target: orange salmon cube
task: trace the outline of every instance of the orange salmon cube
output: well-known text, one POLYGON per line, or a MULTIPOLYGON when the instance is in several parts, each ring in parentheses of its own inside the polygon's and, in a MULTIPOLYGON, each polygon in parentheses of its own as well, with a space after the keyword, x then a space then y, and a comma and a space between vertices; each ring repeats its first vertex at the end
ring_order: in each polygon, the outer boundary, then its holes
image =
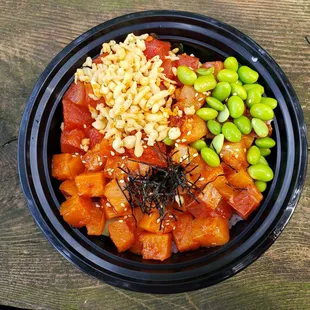
POLYGON ((133 245, 129 248, 129 251, 138 255, 142 255, 143 244, 141 239, 142 235, 146 232, 144 230, 138 227, 135 230, 134 234, 135 236, 135 241, 133 245))
POLYGON ((109 233, 110 237, 117 248, 119 252, 123 252, 127 250, 133 245, 135 241, 135 237, 133 232, 132 232, 130 228, 124 220, 117 220, 110 224, 108 230, 109 228, 109 233))
POLYGON ((171 232, 176 222, 172 215, 167 214, 163 220, 161 225, 159 216, 159 212, 155 211, 149 214, 144 214, 141 220, 139 221, 138 226, 143 229, 149 232, 158 233, 164 233, 171 232))
POLYGON ((181 134, 180 138, 181 140, 185 139, 184 143, 188 144, 193 142, 207 135, 208 131, 207 125, 205 121, 195 114, 190 116, 188 115, 184 116, 184 121, 180 129, 181 130, 181 134))
POLYGON ((162 261, 168 258, 172 255, 172 238, 170 233, 168 234, 163 234, 159 235, 151 233, 145 233, 141 235, 142 249, 142 253, 143 259, 161 260, 162 261))
POLYGON ((103 155, 99 148, 100 148, 100 145, 98 143, 94 148, 88 151, 82 158, 82 162, 85 164, 86 170, 90 172, 94 172, 99 171, 104 169, 107 160, 107 156, 103 155))
POLYGON ((192 223, 192 230, 193 240, 200 243, 201 246, 210 247, 214 246, 218 246, 226 244, 229 240, 229 229, 228 220, 224 219, 225 218, 217 217, 213 218, 209 217, 210 218, 198 219, 194 219, 192 223))
POLYGON ((229 142, 225 142, 221 150, 220 155, 221 159, 227 164, 231 166, 233 168, 237 170, 244 169, 248 167, 248 164, 246 156, 246 149, 243 139, 239 142, 233 143, 229 142))
POLYGON ((91 213, 90 220, 86 225, 86 227, 88 235, 95 235, 100 236, 102 233, 104 229, 105 221, 105 217, 104 210, 99 207, 93 206, 91 210, 91 213))
POLYGON ((246 187, 254 184, 253 180, 250 176, 246 170, 242 169, 237 172, 234 172, 226 176, 229 183, 233 186, 237 188, 246 188, 246 187))
POLYGON ((76 195, 78 194, 78 190, 76 185, 74 181, 68 179, 61 183, 60 187, 59 188, 62 193, 65 197, 67 199, 71 198, 71 197, 76 195))
POLYGON ((122 169, 126 171, 137 171, 138 169, 139 164, 137 162, 129 160, 127 157, 123 156, 113 156, 108 158, 105 166, 104 171, 105 177, 114 179, 112 178, 122 179, 127 175, 122 169))
POLYGON ((79 156, 77 156, 69 154, 57 154, 53 156, 52 163, 52 176, 57 179, 60 180, 73 179, 79 174, 83 172, 85 168, 79 156))
POLYGON ((172 232, 173 237, 179 252, 194 250, 198 248, 199 248, 200 244, 196 241, 193 240, 192 235, 192 226, 193 216, 188 213, 183 213, 182 215, 178 216, 178 220, 177 220, 175 229, 172 232))
POLYGON ((104 195, 105 186, 106 182, 103 172, 92 172, 88 173, 84 173, 79 175, 75 178, 75 182, 77 186, 79 195, 81 195, 87 197, 99 197, 104 195))
MULTIPOLYGON (((119 187, 115 179, 113 179, 106 185, 104 191, 104 195, 107 199, 108 201, 114 208, 117 213, 123 215, 129 210, 130 212, 129 214, 131 214, 131 210, 129 203, 124 195, 122 191, 119 187)), ((121 185, 120 186, 125 183, 119 183, 121 185)))
POLYGON ((263 196, 259 191, 255 185, 253 184, 254 185, 250 185, 245 189, 241 190, 234 196, 229 199, 228 203, 233 207, 237 214, 239 214, 243 219, 247 219, 250 214, 255 210, 257 209, 261 202, 263 198, 263 196))
POLYGON ((67 200, 61 204, 60 209, 60 214, 67 223, 74 227, 75 227, 79 228, 84 226, 90 222, 91 216, 92 203, 91 199, 78 196, 73 196, 73 197, 67 200))

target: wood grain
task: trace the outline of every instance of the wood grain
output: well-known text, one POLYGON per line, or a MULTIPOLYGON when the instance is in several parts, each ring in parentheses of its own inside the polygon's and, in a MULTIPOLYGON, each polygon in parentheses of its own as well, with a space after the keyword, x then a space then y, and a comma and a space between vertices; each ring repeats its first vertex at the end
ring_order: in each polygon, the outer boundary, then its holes
POLYGON ((310 299, 310 178, 308 174, 302 197, 292 219, 275 244, 257 261, 234 277, 210 288, 188 293, 164 296, 136 293, 117 289, 84 274, 64 259, 45 239, 34 223, 26 206, 19 184, 16 159, 18 127, 26 101, 37 78, 44 68, 60 50, 81 33, 106 20, 123 14, 150 9, 175 9, 195 12, 211 16, 232 25, 250 36, 267 50, 281 66, 294 86, 303 109, 307 125, 310 126, 310 45, 306 38, 310 36, 310 2, 306 0, 285 0, 272 2, 268 0, 170 1, 157 0, 149 1, 127 0, 120 1, 78 0, 40 1, 30 0, 8 1, 2 0, 0 7, 0 166, 0 304, 30 309, 193 309, 309 309, 310 299))

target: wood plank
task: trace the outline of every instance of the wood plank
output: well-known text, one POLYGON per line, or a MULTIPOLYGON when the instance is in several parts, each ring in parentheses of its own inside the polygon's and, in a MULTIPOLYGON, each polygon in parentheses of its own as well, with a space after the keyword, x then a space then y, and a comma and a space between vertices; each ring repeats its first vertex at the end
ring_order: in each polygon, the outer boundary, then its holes
MULTIPOLYGON (((35 309, 169 309, 173 307, 185 309, 306 309, 310 302, 310 233, 309 229, 310 215, 310 176, 308 175, 302 197, 292 219, 278 240, 260 259, 231 279, 210 288, 188 293, 164 296, 136 293, 115 288, 84 274, 64 259, 44 238, 29 213, 19 186, 16 157, 17 147, 16 139, 20 120, 26 101, 38 76, 54 56, 73 39, 88 29, 110 18, 131 12, 149 9, 167 9, 167 3, 158 0, 148 1, 129 0, 125 1, 69 1, 65 0, 55 1, 21 0, 0 2, 0 75, 2 82, 0 86, 0 207, 0 304, 35 309)), ((182 1, 172 0, 168 8, 196 12, 211 16, 232 25, 249 35, 266 49, 280 65, 292 82, 304 111, 306 123, 310 127, 310 45, 304 37, 310 36, 310 7, 306 0, 285 0, 274 2, 266 0, 243 1, 237 0, 201 1, 182 1)))

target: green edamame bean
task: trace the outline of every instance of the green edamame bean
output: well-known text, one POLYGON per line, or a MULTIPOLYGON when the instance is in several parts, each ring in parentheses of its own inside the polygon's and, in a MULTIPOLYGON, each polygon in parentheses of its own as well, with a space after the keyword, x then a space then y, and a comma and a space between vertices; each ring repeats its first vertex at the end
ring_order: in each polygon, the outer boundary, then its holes
POLYGON ((213 66, 207 69, 206 68, 202 68, 202 67, 197 69, 196 72, 198 75, 203 76, 207 76, 213 74, 214 74, 214 68, 213 66))
POLYGON ((222 123, 226 121, 229 117, 230 113, 229 115, 229 111, 226 105, 224 105, 224 110, 220 112, 219 113, 217 119, 220 123, 222 123))
POLYGON ((242 87, 243 83, 239 80, 238 81, 237 80, 235 84, 241 85, 242 87))
POLYGON ((218 116, 218 111, 215 110, 211 108, 200 108, 196 113, 199 117, 206 121, 214 119, 218 116))
POLYGON ((254 84, 244 84, 243 86, 247 92, 251 89, 256 88, 260 91, 261 95, 264 93, 264 87, 261 85, 256 83, 254 84))
POLYGON ((269 129, 265 122, 257 118, 253 118, 251 121, 252 126, 254 130, 258 137, 263 138, 268 136, 269 129))
POLYGON ((240 117, 244 113, 245 107, 242 99, 238 96, 232 96, 228 99, 227 104, 227 106, 229 110, 231 117, 236 118, 240 117))
POLYGON ((224 64, 225 69, 229 69, 237 72, 238 68, 238 62, 236 58, 231 56, 225 59, 224 64))
POLYGON ((224 142, 224 135, 222 134, 218 134, 220 135, 216 135, 213 139, 210 145, 211 149, 212 148, 218 155, 222 149, 224 142))
POLYGON ((259 181, 257 180, 254 182, 256 186, 260 192, 264 192, 265 191, 267 187, 267 183, 263 181, 259 181))
POLYGON ((250 166, 248 169, 248 172, 253 179, 261 181, 268 182, 272 180, 274 175, 272 170, 270 167, 263 164, 258 163, 258 164, 250 166))
POLYGON ((260 103, 261 99, 261 95, 258 89, 256 88, 252 88, 254 89, 249 90, 247 94, 246 105, 250 108, 255 104, 256 104, 260 103))
POLYGON ((252 131, 252 127, 251 122, 247 117, 243 115, 238 118, 235 118, 233 121, 234 123, 241 132, 242 134, 247 135, 252 131))
POLYGON ((222 128, 222 132, 224 136, 228 141, 233 142, 240 142, 241 140, 242 135, 240 131, 236 126, 236 125, 231 122, 227 122, 223 124, 222 128))
POLYGON ((174 145, 175 141, 171 139, 168 137, 166 137, 163 141, 163 143, 167 145, 167 146, 171 146, 174 145))
POLYGON ((221 125, 221 124, 214 120, 210 120, 207 122, 207 126, 209 130, 212 134, 217 135, 221 133, 222 126, 221 125))
POLYGON ((232 83, 231 86, 231 92, 232 96, 236 96, 236 95, 240 97, 243 101, 244 100, 247 98, 247 92, 243 87, 243 86, 236 83, 232 83))
POLYGON ((211 90, 215 88, 217 83, 213 75, 209 75, 205 76, 200 76, 199 79, 198 77, 194 83, 194 87, 197 92, 205 92, 211 90))
POLYGON ((215 98, 211 97, 207 97, 206 100, 207 104, 212 108, 218 111, 222 111, 224 110, 224 106, 222 102, 215 98))
POLYGON ((195 72, 186 66, 179 66, 177 69, 177 76, 181 83, 182 83, 185 85, 193 85, 195 82, 197 78, 197 76, 195 72))
POLYGON ((256 71, 252 70, 250 67, 246 66, 241 66, 238 71, 239 76, 240 80, 244 83, 251 84, 255 83, 258 79, 259 75, 256 71))
POLYGON ((261 154, 259 148, 256 146, 252 146, 248 149, 247 156, 247 160, 249 164, 254 165, 258 163, 261 156, 261 154))
POLYGON ((213 97, 219 100, 219 101, 223 101, 227 98, 228 98, 231 92, 231 86, 229 83, 225 82, 219 82, 216 86, 212 93, 212 97, 213 97))
POLYGON ((203 148, 207 147, 207 145, 205 141, 200 139, 198 140, 197 140, 190 144, 190 146, 194 148, 199 151, 203 148))
POLYGON ((271 154, 271 150, 268 148, 260 148, 261 155, 263 156, 267 156, 271 154))
POLYGON ((220 159, 217 153, 213 150, 210 148, 206 147, 201 149, 201 155, 203 159, 209 166, 214 167, 218 167, 220 164, 220 159))
POLYGON ((262 97, 260 103, 264 104, 268 106, 272 109, 275 109, 277 106, 277 100, 273 98, 267 97, 262 97))
POLYGON ((250 113, 253 117, 258 118, 265 121, 273 119, 274 115, 274 113, 272 109, 268 106, 264 104, 258 103, 259 104, 254 104, 250 109, 250 113))
POLYGON ((258 163, 268 166, 269 166, 269 164, 267 160, 266 160, 264 156, 261 156, 258 163))
POLYGON ((260 148, 271 148, 275 146, 276 144, 275 140, 273 140, 273 139, 269 137, 264 137, 266 138, 260 138, 255 140, 255 144, 260 148))
POLYGON ((218 72, 217 77, 218 81, 223 82, 234 83, 238 80, 238 76, 237 72, 234 71, 229 69, 223 69, 218 72))

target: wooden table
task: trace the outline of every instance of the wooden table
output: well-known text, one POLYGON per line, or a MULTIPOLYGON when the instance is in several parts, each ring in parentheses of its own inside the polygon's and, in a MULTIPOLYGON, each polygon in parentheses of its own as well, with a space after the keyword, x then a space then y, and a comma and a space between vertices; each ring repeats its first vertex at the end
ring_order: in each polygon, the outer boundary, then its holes
POLYGON ((305 0, 293 0, 271 1, 267 0, 169 1, 147 1, 131 0, 127 1, 77 0, 45 1, 27 0, 9 1, 3 0, 0 4, 0 30, 1 34, 0 53, 1 64, 0 107, 0 224, 0 304, 32 309, 224 309, 310 309, 310 176, 308 175, 303 193, 294 216, 278 240, 260 259, 231 279, 209 288, 189 293, 162 296, 137 293, 115 288, 93 278, 80 271, 63 258, 46 240, 34 222, 27 208, 19 183, 17 168, 17 137, 21 116, 28 97, 40 73, 56 54, 72 40, 88 29, 111 18, 131 12, 152 9, 174 9, 197 12, 213 17, 234 26, 250 36, 267 50, 281 66, 294 86, 305 114, 306 123, 310 126, 310 2, 305 0))

